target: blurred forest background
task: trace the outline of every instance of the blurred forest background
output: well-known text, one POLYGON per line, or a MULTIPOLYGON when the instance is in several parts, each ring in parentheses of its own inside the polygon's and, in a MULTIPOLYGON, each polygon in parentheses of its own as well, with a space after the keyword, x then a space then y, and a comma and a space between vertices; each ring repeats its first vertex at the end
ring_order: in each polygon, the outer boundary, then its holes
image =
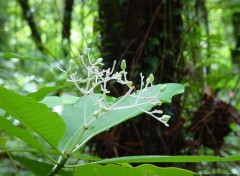
MULTIPOLYGON (((66 77, 57 68, 58 64, 66 67, 71 58, 77 61, 80 53, 85 55, 85 48, 91 48, 91 56, 93 60, 100 57, 104 57, 105 67, 110 67, 115 59, 119 65, 124 58, 127 62, 129 76, 138 88, 140 71, 147 77, 150 73, 154 74, 156 83, 176 82, 189 84, 184 94, 175 98, 172 104, 162 107, 165 113, 172 116, 168 128, 146 115, 129 121, 106 132, 94 138, 84 149, 90 153, 103 158, 119 156, 140 155, 209 155, 226 156, 240 154, 240 26, 240 0, 234 0, 97 0, 0 0, 0 84, 24 94, 36 91, 43 86, 58 86, 64 84, 66 77)), ((207 173, 240 173, 240 163, 230 162, 226 163, 172 164, 166 163, 159 166, 177 166, 195 171, 207 173)), ((15 171, 8 157, 0 154, 0 174, 10 174, 14 175, 15 171)), ((125 90, 114 85, 109 85, 113 96, 122 95, 125 90)), ((74 92, 78 94, 73 87, 69 87, 55 94, 59 95, 74 92)), ((15 139, 8 143, 9 147, 16 145, 22 145, 15 139)), ((77 62, 80 74, 85 74, 81 69, 80 62, 77 62)), ((5 135, 1 130, 0 136, 5 135)))

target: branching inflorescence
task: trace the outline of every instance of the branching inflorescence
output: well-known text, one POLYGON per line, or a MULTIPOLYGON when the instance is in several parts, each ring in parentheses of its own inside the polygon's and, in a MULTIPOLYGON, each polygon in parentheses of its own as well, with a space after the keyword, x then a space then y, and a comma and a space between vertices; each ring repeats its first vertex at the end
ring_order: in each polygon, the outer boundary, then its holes
POLYGON ((115 72, 116 61, 114 61, 112 68, 105 69, 101 69, 102 64, 104 66, 102 57, 98 59, 94 62, 92 62, 89 53, 91 49, 87 49, 87 61, 85 61, 83 55, 79 56, 82 63, 87 72, 86 78, 77 78, 77 71, 72 71, 73 60, 69 60, 69 66, 67 70, 59 69, 68 75, 67 81, 73 83, 79 91, 83 94, 84 98, 84 125, 87 129, 96 119, 101 117, 104 113, 115 110, 125 110, 129 108, 136 108, 158 120, 167 126, 169 125, 167 123, 170 118, 170 115, 165 115, 159 116, 164 112, 160 110, 156 110, 148 111, 142 108, 145 104, 146 105, 152 104, 154 106, 163 104, 158 97, 159 93, 165 90, 167 86, 162 86, 158 92, 154 95, 145 94, 143 93, 153 86, 154 78, 153 74, 150 74, 148 78, 144 82, 144 75, 140 74, 141 79, 141 83, 140 90, 137 91, 137 93, 134 93, 135 86, 133 86, 133 82, 127 79, 126 65, 126 61, 122 59, 121 66, 121 72, 115 72), (110 92, 107 88, 107 83, 114 80, 119 83, 128 87, 128 91, 120 98, 115 102, 110 104, 107 100, 107 96, 110 92), (93 95, 96 101, 100 108, 92 113, 95 118, 88 122, 87 120, 86 113, 87 106, 86 99, 88 95, 93 95), (129 97, 134 97, 135 101, 133 104, 125 106, 117 106, 122 102, 129 97), (101 97, 95 95, 94 90, 99 87, 102 93, 101 97), (139 101, 143 99, 145 101, 139 101), (83 86, 79 86, 82 84, 83 86))

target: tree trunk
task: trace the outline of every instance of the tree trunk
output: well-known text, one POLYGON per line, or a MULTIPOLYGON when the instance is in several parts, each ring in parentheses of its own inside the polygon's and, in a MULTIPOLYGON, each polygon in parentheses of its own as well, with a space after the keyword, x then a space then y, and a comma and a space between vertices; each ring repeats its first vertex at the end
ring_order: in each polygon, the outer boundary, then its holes
POLYGON ((22 8, 24 18, 27 22, 31 30, 32 36, 37 46, 40 51, 44 52, 45 49, 43 44, 42 43, 41 37, 36 25, 35 21, 34 20, 33 14, 29 5, 29 4, 28 0, 19 0, 19 2, 22 8))
MULTIPOLYGON (((181 1, 163 0, 133 0, 117 1, 99 0, 99 13, 101 24, 101 52, 105 61, 105 66, 110 68, 114 60, 117 60, 119 64, 123 58, 127 61, 127 69, 130 78, 138 88, 139 82, 139 73, 141 72, 146 76, 152 72, 155 76, 156 83, 162 82, 179 82, 181 79, 181 75, 183 67, 183 61, 181 53, 182 22, 181 13, 182 6, 181 1)), ((179 100, 176 100, 171 107, 165 107, 165 113, 172 115, 172 119, 170 123, 175 124, 168 128, 149 117, 137 118, 112 129, 112 130, 96 137, 93 143, 98 143, 95 145, 96 153, 102 157, 108 157, 130 155, 153 154, 178 154, 182 148, 182 139, 180 130, 183 121, 180 117, 181 111, 179 107, 179 100)), ((119 95, 126 91, 120 87, 115 86, 110 92, 114 95, 119 95)))
POLYGON ((62 26, 62 34, 63 48, 63 52, 65 56, 67 56, 69 52, 70 39, 71 31, 71 24, 72 12, 73 8, 74 0, 65 0, 65 3, 64 12, 62 26))
POLYGON ((148 0, 134 0, 121 2, 121 1, 114 2, 105 0, 99 0, 99 12, 102 25, 101 38, 102 46, 101 50, 106 61, 106 66, 109 67, 115 59, 119 61, 123 59, 127 59, 128 71, 131 75, 129 76, 135 80, 138 76, 140 71, 148 74, 154 72, 158 82, 174 82, 180 79, 178 72, 179 70, 179 64, 182 63, 180 51, 182 21, 180 12, 181 8, 181 4, 180 1, 167 1, 165 4, 164 1, 148 0))
POLYGON ((240 65, 239 62, 240 64, 240 25, 239 27, 240 21, 240 14, 239 12, 235 12, 237 13, 234 13, 232 17, 234 30, 234 35, 236 42, 235 48, 232 51, 232 60, 233 64, 240 65))

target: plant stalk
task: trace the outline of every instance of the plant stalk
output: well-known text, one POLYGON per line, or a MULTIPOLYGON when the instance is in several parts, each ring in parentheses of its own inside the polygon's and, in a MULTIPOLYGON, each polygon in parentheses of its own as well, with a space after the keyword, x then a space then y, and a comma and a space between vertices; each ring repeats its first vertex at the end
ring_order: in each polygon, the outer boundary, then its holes
POLYGON ((65 164, 67 161, 69 157, 69 155, 66 156, 68 157, 64 157, 60 156, 59 161, 59 163, 55 165, 51 171, 48 175, 49 176, 53 176, 58 173, 65 164))

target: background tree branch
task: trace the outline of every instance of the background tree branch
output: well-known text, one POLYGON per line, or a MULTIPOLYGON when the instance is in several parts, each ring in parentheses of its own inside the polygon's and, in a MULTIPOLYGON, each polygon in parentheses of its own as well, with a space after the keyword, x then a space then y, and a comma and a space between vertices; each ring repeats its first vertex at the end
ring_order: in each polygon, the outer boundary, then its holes
POLYGON ((19 2, 21 6, 23 13, 24 18, 27 22, 31 30, 32 35, 33 39, 35 42, 37 46, 37 47, 40 51, 44 52, 45 49, 44 48, 41 38, 40 34, 38 30, 35 22, 34 19, 32 10, 29 5, 29 1, 27 0, 19 0, 19 2))
POLYGON ((72 12, 73 8, 74 0, 65 0, 64 11, 62 26, 62 40, 64 45, 63 47, 63 51, 65 56, 67 55, 69 51, 69 47, 66 46, 69 46, 70 42, 71 28, 71 24, 72 12))

